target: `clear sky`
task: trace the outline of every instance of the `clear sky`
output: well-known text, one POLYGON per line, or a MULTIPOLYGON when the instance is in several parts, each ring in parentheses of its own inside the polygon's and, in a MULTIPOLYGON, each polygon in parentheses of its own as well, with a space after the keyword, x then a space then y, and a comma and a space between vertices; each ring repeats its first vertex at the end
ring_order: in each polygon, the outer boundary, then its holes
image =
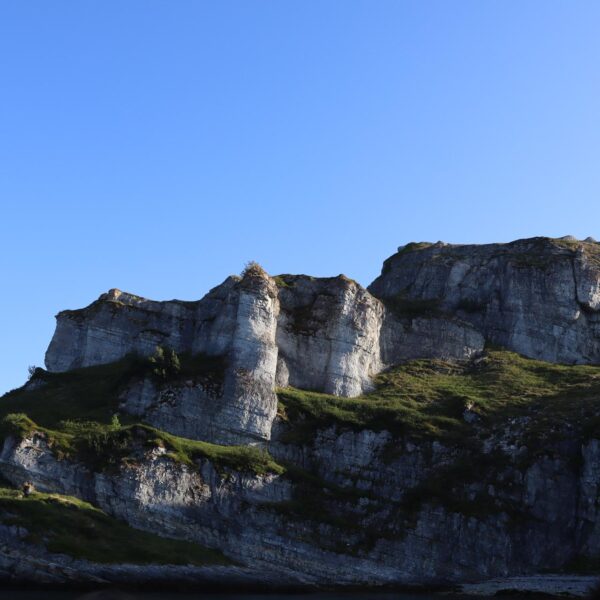
POLYGON ((85 306, 112 286, 156 299, 196 299, 250 260, 258 260, 270 273, 348 274, 366 286, 379 272, 382 260, 408 241, 491 242, 540 235, 600 236, 600 3, 595 1, 269 0, 175 0, 5 0, 0 3, 0 172, 1 328, 0 393, 24 383, 28 365, 41 365, 58 310, 85 306))

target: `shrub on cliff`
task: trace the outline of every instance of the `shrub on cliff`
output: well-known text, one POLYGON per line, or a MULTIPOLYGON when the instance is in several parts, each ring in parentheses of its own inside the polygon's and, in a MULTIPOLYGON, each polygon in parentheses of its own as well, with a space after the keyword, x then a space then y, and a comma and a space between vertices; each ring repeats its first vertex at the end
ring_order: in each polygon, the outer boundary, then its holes
POLYGON ((254 261, 250 261, 246 263, 246 265, 241 273, 241 277, 244 278, 248 276, 251 277, 263 277, 267 275, 266 272, 258 262, 254 261))
POLYGON ((151 372, 158 378, 164 380, 177 376, 181 370, 181 365, 180 360, 177 354, 173 349, 157 346, 154 355, 149 358, 149 361, 153 367, 151 372))

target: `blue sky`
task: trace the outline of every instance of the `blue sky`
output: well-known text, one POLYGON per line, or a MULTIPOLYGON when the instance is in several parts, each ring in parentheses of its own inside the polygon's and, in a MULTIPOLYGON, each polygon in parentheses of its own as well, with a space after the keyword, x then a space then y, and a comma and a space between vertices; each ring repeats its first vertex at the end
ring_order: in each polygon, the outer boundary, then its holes
POLYGON ((366 285, 378 274, 383 260, 407 241, 491 242, 540 235, 600 236, 600 3, 579 1, 388 1, 144 0, 7 0, 0 3, 0 227, 1 272, 0 321, 4 344, 0 366, 0 393, 24 383, 28 364, 41 365, 58 310, 85 306, 112 286, 157 299, 196 299, 250 260, 257 260, 272 274, 285 272, 351 276, 366 285))

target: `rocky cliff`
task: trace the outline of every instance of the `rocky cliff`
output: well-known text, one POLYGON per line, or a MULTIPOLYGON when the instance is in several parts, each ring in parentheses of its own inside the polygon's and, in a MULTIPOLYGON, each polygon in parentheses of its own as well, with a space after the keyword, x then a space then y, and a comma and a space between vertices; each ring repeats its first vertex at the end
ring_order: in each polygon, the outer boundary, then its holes
POLYGON ((385 302, 391 309, 401 313, 411 310, 450 315, 469 323, 489 342, 503 346, 530 357, 554 362, 575 363, 600 363, 600 245, 593 241, 580 242, 568 237, 557 240, 545 238, 520 240, 507 244, 490 244, 481 246, 419 243, 406 245, 384 262, 382 273, 369 287, 370 292, 385 302))
POLYGON ((30 480, 39 490, 77 496, 138 528, 216 548, 245 569, 244 577, 280 582, 359 584, 452 582, 567 568, 594 568, 600 564, 599 494, 600 486, 600 320, 600 246, 593 241, 535 238, 506 244, 471 246, 411 243, 385 262, 382 273, 367 290, 346 277, 269 276, 257 265, 250 265, 240 277, 230 277, 197 302, 154 302, 113 289, 85 309, 61 312, 45 359, 48 371, 38 370, 27 385, 0 400, 2 414, 27 413, 6 418, 0 472, 15 486, 30 480), (157 369, 157 347, 175 357, 169 368, 157 369))

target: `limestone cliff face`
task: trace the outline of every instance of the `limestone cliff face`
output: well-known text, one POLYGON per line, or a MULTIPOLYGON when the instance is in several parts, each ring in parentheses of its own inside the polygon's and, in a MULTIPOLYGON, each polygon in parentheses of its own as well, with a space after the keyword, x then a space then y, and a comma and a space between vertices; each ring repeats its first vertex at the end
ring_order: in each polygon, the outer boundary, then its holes
MULTIPOLYGON (((583 421, 600 418, 592 396, 599 388, 573 383, 573 399, 588 411, 546 422, 542 407, 511 414, 485 414, 486 394, 499 392, 516 371, 507 370, 495 389, 475 385, 486 343, 498 344, 530 357, 556 362, 600 364, 600 244, 537 238, 505 244, 454 247, 446 244, 411 244, 384 262, 382 274, 367 290, 346 277, 270 276, 254 265, 240 277, 230 277, 198 301, 153 302, 113 289, 85 309, 61 312, 46 357, 47 370, 58 372, 116 361, 133 352, 147 358, 159 344, 200 362, 202 367, 165 380, 143 369, 132 372, 119 386, 119 410, 174 435, 221 444, 260 444, 280 464, 276 474, 224 467, 205 458, 184 461, 147 438, 129 456, 108 469, 56 454, 47 429, 5 439, 0 459, 0 473, 16 485, 31 480, 39 489, 76 495, 137 527, 219 548, 243 566, 242 579, 284 582, 358 584, 454 582, 561 568, 574 560, 600 557, 600 443, 597 430, 583 421), (289 386, 352 398, 372 389, 374 375, 414 358, 437 358, 433 367, 444 376, 460 364, 466 378, 458 385, 447 381, 427 398, 414 388, 406 402, 394 405, 384 385, 394 373, 380 376, 384 383, 373 396, 351 403, 329 398, 329 413, 286 405, 278 415, 276 388, 289 386), (444 422, 460 423, 465 438, 441 437, 444 422), (384 417, 367 421, 346 408, 359 402, 366 413, 379 410, 384 417), (432 418, 418 431, 403 426, 419 415, 432 418), (472 410, 473 395, 483 406, 481 415, 472 410)), ((514 405, 538 396, 537 363, 527 371, 528 388, 517 388, 514 405)), ((569 396, 555 398, 552 386, 546 393, 560 415, 569 396)), ((295 392, 302 402, 324 402, 324 396, 295 392)), ((401 395, 409 380, 405 378, 391 394, 401 395)), ((45 385, 43 377, 30 383, 32 390, 45 385)), ((591 367, 575 368, 585 378, 591 367)))
POLYGON ((66 371, 71 369, 116 361, 132 351, 144 355, 151 355, 157 345, 166 345, 180 352, 190 347, 193 339, 193 316, 199 303, 188 303, 176 301, 156 302, 113 289, 84 309, 64 311, 58 314, 56 331, 46 353, 45 362, 49 371, 66 371))
POLYGON ((268 441, 277 403, 275 385, 295 385, 347 396, 357 395, 371 387, 371 377, 382 369, 379 342, 383 308, 380 302, 355 283, 343 277, 318 280, 306 277, 290 277, 278 284, 259 269, 252 269, 242 278, 229 278, 200 301, 192 303, 148 301, 113 289, 84 310, 61 312, 57 318, 57 329, 46 356, 48 370, 60 371, 114 361, 132 352, 151 356, 157 345, 168 346, 181 353, 202 354, 223 359, 224 376, 218 385, 201 377, 162 385, 151 378, 133 379, 122 394, 122 409, 176 435, 220 443, 242 443, 268 441))
POLYGON ((466 322, 490 342, 506 347, 529 357, 564 363, 600 363, 600 244, 593 242, 580 242, 570 239, 533 238, 505 244, 474 245, 424 244, 410 244, 385 261, 382 273, 368 289, 371 293, 382 300, 399 315, 419 311, 451 316, 466 322))
POLYGON ((212 356, 235 354, 231 368, 255 372, 268 386, 276 375, 277 382, 347 396, 358 395, 370 387, 370 377, 389 365, 407 358, 422 357, 467 358, 481 350, 486 340, 531 357, 566 363, 600 363, 600 243, 535 238, 504 244, 475 245, 410 244, 385 261, 382 273, 366 290, 343 276, 322 279, 303 276, 280 276, 274 280, 263 273, 250 273, 242 280, 232 276, 197 302, 155 302, 113 289, 85 309, 64 311, 57 316, 57 328, 46 355, 46 367, 53 372, 114 361, 131 352, 150 356, 157 345, 169 346, 179 352, 205 353, 212 356), (235 364, 238 360, 250 362, 245 366, 235 364))
POLYGON ((117 471, 94 471, 84 465, 55 458, 43 434, 34 434, 19 441, 9 437, 0 456, 0 473, 17 485, 31 480, 39 490, 72 494, 85 499, 138 528, 193 541, 220 549, 260 580, 319 584, 448 583, 560 568, 577 556, 597 556, 600 552, 598 503, 600 442, 571 440, 543 456, 508 446, 505 432, 487 438, 481 460, 494 460, 478 472, 476 464, 459 478, 455 474, 448 483, 456 497, 455 505, 439 504, 434 496, 422 496, 419 504, 411 500, 424 484, 447 472, 464 451, 435 442, 417 443, 395 439, 388 432, 321 430, 312 445, 296 445, 285 442, 286 423, 278 423, 270 451, 279 459, 291 461, 318 475, 330 491, 302 489, 304 484, 285 475, 259 475, 216 467, 206 459, 197 460, 193 467, 176 462, 160 448, 142 451, 136 460, 122 464, 117 471), (308 494, 318 495, 318 514, 302 508, 316 500, 308 494), (489 499, 485 504, 469 504, 468 499, 483 494, 489 499), (395 455, 389 456, 389 443, 395 441, 395 455))
POLYGON ((276 410, 275 387, 289 385, 352 398, 372 388, 372 377, 387 367, 411 358, 469 359, 482 351, 486 342, 502 345, 530 357, 566 363, 600 363, 600 244, 535 238, 506 244, 455 246, 444 244, 411 244, 384 262, 383 274, 366 290, 346 277, 324 278, 288 275, 271 278, 259 268, 249 270, 243 278, 230 277, 197 302, 155 302, 113 289, 85 309, 61 312, 57 318, 57 329, 45 357, 48 370, 58 371, 110 362, 134 352, 147 357, 159 344, 183 352, 224 358, 224 378, 219 386, 194 378, 161 386, 151 379, 132 380, 122 397, 122 409, 174 434, 221 443, 259 442, 268 440, 276 410))
POLYGON ((223 443, 250 442, 268 439, 272 420, 276 412, 275 377, 277 358, 275 335, 279 307, 275 283, 261 272, 254 272, 241 279, 229 278, 199 302, 185 303, 177 301, 159 302, 149 301, 115 290, 103 295, 89 307, 76 311, 64 311, 57 316, 57 329, 46 355, 46 366, 53 372, 115 361, 130 353, 146 356, 152 355, 158 345, 170 347, 181 353, 202 353, 210 357, 222 357, 225 367, 223 380, 216 384, 200 378, 160 387, 152 378, 133 379, 123 395, 123 409, 132 414, 146 417, 147 421, 179 435, 223 443))
POLYGON ((468 323, 426 315, 414 318, 397 317, 362 287, 343 276, 321 279, 304 276, 281 276, 275 279, 256 269, 241 278, 230 277, 197 302, 154 302, 113 289, 85 309, 61 312, 57 317, 57 328, 46 354, 46 365, 49 371, 62 371, 116 361, 131 353, 149 357, 159 345, 172 348, 179 353, 201 354, 223 360, 224 375, 218 385, 201 377, 163 384, 149 377, 132 379, 122 394, 122 409, 174 434, 220 443, 260 442, 268 440, 276 409, 275 386, 293 386, 348 397, 357 396, 372 388, 372 377, 388 366, 404 359, 419 357, 468 358, 483 349, 485 339, 468 323))
POLYGON ((282 387, 290 385, 295 387, 316 390, 336 395, 350 397, 359 395, 372 387, 371 377, 382 369, 379 345, 384 306, 359 285, 343 276, 321 279, 303 276, 282 276, 280 280, 279 298, 281 309, 277 332, 277 345, 279 350, 277 370, 277 384, 282 387))

